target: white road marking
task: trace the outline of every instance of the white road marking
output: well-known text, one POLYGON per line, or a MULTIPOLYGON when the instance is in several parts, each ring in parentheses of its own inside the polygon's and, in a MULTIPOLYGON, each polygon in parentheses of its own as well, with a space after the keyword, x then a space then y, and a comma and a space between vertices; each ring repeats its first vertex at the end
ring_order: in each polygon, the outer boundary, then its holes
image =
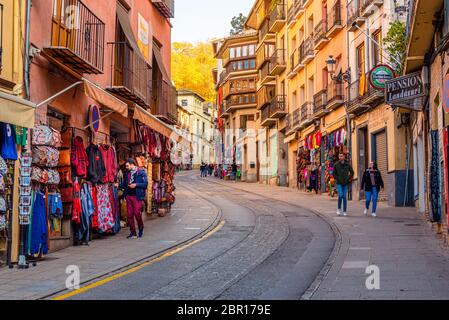
POLYGON ((192 227, 189 227, 185 228, 185 230, 201 230, 201 228, 192 227))

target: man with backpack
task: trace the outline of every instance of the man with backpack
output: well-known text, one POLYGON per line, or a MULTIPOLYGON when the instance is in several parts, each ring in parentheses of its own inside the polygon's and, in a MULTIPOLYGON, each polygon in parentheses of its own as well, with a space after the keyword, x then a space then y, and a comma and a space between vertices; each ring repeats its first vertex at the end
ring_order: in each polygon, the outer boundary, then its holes
POLYGON ((127 218, 130 229, 130 233, 128 239, 142 238, 144 226, 142 218, 142 209, 144 200, 146 196, 146 192, 148 184, 147 174, 144 169, 138 168, 134 159, 127 159, 126 166, 127 171, 123 177, 122 186, 126 200, 127 208, 127 218), (137 221, 139 231, 137 236, 134 219, 137 221))

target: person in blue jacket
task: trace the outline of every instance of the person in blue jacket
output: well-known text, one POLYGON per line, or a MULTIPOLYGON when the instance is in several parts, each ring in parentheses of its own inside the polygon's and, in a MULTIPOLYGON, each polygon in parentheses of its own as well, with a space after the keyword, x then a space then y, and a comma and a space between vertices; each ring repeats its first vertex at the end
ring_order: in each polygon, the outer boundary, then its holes
POLYGON ((134 239, 138 236, 139 238, 143 237, 143 232, 144 226, 142 218, 142 211, 143 203, 146 197, 148 184, 147 174, 145 170, 137 167, 134 159, 127 159, 126 166, 127 171, 124 176, 122 187, 126 201, 127 207, 127 219, 130 229, 130 233, 127 239, 134 239), (139 231, 137 236, 134 218, 137 222, 139 231))

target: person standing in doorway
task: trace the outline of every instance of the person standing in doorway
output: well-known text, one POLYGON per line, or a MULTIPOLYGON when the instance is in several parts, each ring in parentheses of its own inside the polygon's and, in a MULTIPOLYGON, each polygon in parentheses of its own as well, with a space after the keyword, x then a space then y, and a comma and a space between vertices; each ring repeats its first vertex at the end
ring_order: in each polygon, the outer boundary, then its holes
POLYGON ((376 217, 377 206, 378 196, 380 192, 384 187, 384 183, 380 172, 377 167, 377 164, 373 161, 371 161, 368 168, 365 172, 363 176, 361 185, 361 189, 365 191, 366 202, 366 206, 364 212, 366 216, 368 213, 371 201, 372 201, 372 216, 376 217))
POLYGON ((343 215, 347 217, 347 197, 349 186, 351 182, 354 175, 353 169, 347 160, 344 154, 340 152, 339 157, 339 161, 334 165, 334 169, 333 174, 337 185, 338 197, 338 206, 337 215, 341 216, 342 202, 343 204, 343 215))
POLYGON ((144 200, 146 196, 146 192, 148 185, 147 175, 144 169, 138 168, 134 160, 129 158, 126 163, 126 167, 127 171, 124 176, 122 184, 122 188, 124 191, 124 197, 126 198, 127 210, 127 219, 130 229, 130 233, 127 239, 134 239, 143 237, 144 224, 142 218, 142 209, 144 200), (137 236, 134 218, 137 222, 138 226, 138 234, 137 236))

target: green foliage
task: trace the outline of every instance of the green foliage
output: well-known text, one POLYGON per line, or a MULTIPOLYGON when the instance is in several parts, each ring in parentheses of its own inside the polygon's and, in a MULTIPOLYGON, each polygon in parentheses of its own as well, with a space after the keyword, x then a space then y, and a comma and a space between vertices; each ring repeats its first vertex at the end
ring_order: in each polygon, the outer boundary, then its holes
POLYGON ((230 35, 236 35, 242 33, 244 29, 245 22, 247 18, 241 12, 238 16, 234 16, 231 21, 231 24, 232 28, 230 32, 230 35))
POLYGON ((196 92, 205 98, 209 102, 215 101, 215 93, 212 69, 216 67, 216 61, 213 54, 213 49, 211 44, 207 42, 200 42, 195 44, 184 42, 185 43, 175 42, 172 46, 172 78, 177 89, 187 89, 196 92))
POLYGON ((390 28, 386 36, 383 40, 386 50, 391 57, 391 61, 397 74, 402 74, 403 64, 405 58, 405 54, 407 47, 406 32, 406 28, 405 24, 399 21, 395 21, 390 24, 390 28), (396 60, 402 62, 400 63, 396 62, 396 60))

